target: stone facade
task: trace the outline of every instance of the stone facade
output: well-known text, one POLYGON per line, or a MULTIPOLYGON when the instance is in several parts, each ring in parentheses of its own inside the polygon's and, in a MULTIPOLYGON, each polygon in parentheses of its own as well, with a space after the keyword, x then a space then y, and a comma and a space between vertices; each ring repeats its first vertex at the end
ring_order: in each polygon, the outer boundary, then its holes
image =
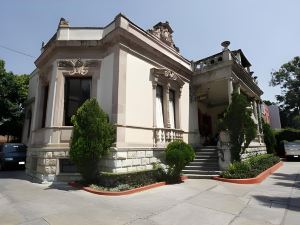
POLYGON ((224 45, 223 51, 213 56, 194 62, 188 60, 181 55, 173 40, 173 31, 168 22, 156 24, 152 29, 145 31, 133 23, 123 15, 118 14, 112 22, 103 28, 71 27, 68 21, 62 18, 55 34, 41 49, 41 53, 35 62, 37 68, 32 74, 30 81, 30 87, 26 110, 26 119, 23 134, 23 142, 28 145, 28 153, 26 170, 28 174, 42 181, 55 181, 73 179, 79 174, 73 173, 64 173, 61 168, 65 159, 69 158, 69 144, 72 134, 72 128, 70 118, 81 103, 79 101, 92 97, 97 99, 101 107, 108 115, 110 121, 116 128, 116 140, 109 154, 99 162, 100 170, 118 173, 149 169, 156 163, 164 164, 164 150, 168 143, 177 139, 182 140, 196 147, 212 139, 217 132, 217 119, 231 101, 231 93, 236 90, 247 95, 252 102, 253 118, 259 127, 259 108, 261 91, 252 75, 250 64, 241 50, 233 51, 228 50, 229 42, 224 45), (202 127, 206 129, 204 133, 202 127))

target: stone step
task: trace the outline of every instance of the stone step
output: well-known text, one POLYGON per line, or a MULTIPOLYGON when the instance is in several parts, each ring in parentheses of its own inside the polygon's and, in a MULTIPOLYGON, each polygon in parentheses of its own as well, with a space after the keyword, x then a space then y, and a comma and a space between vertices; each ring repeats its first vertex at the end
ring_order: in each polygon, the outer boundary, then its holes
POLYGON ((212 179, 213 176, 218 176, 218 174, 212 175, 206 175, 192 174, 185 174, 185 176, 186 176, 190 179, 212 179))
POLYGON ((218 151, 218 149, 194 149, 196 153, 197 152, 211 152, 218 151))
POLYGON ((217 162, 219 157, 217 156, 209 155, 211 156, 195 156, 195 160, 194 158, 195 162, 197 160, 203 160, 201 161, 206 160, 211 160, 211 159, 216 161, 217 162))
POLYGON ((200 155, 198 156, 207 155, 216 155, 217 157, 218 153, 219 152, 215 152, 211 151, 212 152, 195 152, 195 155, 197 156, 200 155))
POLYGON ((208 162, 202 161, 204 162, 192 162, 187 165, 188 166, 199 166, 204 167, 209 166, 207 167, 216 166, 220 165, 218 163, 214 161, 215 162, 208 162))
POLYGON ((184 173, 184 175, 188 174, 192 174, 207 175, 213 175, 221 173, 219 172, 221 171, 211 170, 213 171, 208 170, 204 171, 205 170, 188 170, 184 169, 182 172, 184 173))
POLYGON ((202 166, 197 166, 189 165, 185 167, 184 170, 200 170, 207 171, 207 170, 211 171, 211 170, 215 171, 219 171, 219 167, 216 165, 209 165, 211 166, 206 165, 202 166))

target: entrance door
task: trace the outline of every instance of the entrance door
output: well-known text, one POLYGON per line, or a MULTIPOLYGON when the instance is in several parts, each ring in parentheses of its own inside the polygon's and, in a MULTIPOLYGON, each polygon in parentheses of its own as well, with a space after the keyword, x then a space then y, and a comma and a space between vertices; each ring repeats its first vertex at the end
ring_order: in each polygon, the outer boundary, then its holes
POLYGON ((211 116, 205 113, 203 114, 198 108, 198 122, 200 135, 205 139, 204 144, 205 145, 211 145, 212 143, 212 137, 213 139, 212 130, 212 120, 211 116))

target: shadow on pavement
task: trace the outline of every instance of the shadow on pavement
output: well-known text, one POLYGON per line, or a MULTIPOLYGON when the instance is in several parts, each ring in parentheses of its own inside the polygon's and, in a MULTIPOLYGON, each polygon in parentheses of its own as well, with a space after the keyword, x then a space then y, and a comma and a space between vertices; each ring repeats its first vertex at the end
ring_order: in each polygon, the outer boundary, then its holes
MULTIPOLYGON (((10 170, 0 171, 0 181, 5 179, 22 180, 30 182, 30 183, 43 184, 43 183, 38 180, 37 179, 30 176, 25 173, 25 169, 23 168, 14 167, 10 168, 8 169, 10 170)), ((46 187, 43 189, 46 190, 55 189, 65 191, 70 191, 79 190, 70 186, 65 182, 52 182, 54 183, 44 184, 46 187)))
MULTIPOLYGON (((290 196, 288 197, 271 196, 257 195, 252 196, 259 201, 264 205, 271 207, 273 206, 277 208, 287 208, 294 211, 300 212, 300 200, 299 193, 297 197, 290 196)), ((291 174, 279 173, 273 173, 272 178, 272 179, 279 180, 279 181, 274 183, 274 185, 296 189, 296 190, 300 189, 300 174, 296 173, 291 174)), ((295 194, 297 193, 292 193, 295 194)))

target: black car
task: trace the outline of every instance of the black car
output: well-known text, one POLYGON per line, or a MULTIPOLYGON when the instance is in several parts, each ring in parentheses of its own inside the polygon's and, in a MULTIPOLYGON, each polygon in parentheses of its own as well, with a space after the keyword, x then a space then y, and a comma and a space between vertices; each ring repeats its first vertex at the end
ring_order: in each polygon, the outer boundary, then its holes
POLYGON ((27 146, 23 144, 19 143, 6 143, 0 145, 0 170, 3 170, 9 167, 10 166, 20 166, 25 167, 26 160, 26 156, 27 146))

